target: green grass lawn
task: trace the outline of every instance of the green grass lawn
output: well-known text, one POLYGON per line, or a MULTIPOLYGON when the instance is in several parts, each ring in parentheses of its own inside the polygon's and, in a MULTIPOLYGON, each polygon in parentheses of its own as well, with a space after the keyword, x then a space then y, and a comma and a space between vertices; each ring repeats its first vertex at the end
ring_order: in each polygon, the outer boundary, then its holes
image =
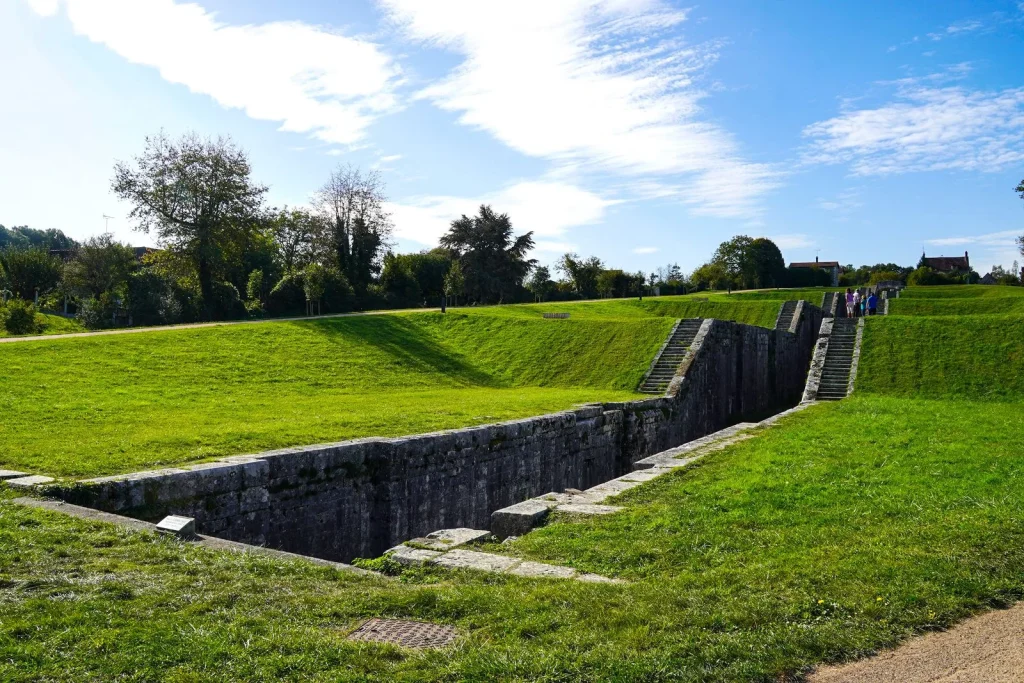
POLYGON ((1019 401, 1024 394, 1024 317, 1017 315, 975 315, 966 316, 927 317, 895 316, 877 317, 867 320, 857 382, 858 391, 913 397, 994 399, 1019 401))
POLYGON ((598 585, 430 570, 408 571, 395 580, 349 576, 313 565, 219 553, 0 503, 0 680, 367 680, 652 681, 779 680, 821 663, 861 656, 925 630, 944 627, 977 610, 1008 604, 1024 595, 1024 458, 1017 447, 1024 437, 1024 415, 1017 405, 929 401, 857 394, 844 402, 814 407, 751 439, 619 497, 626 511, 603 518, 557 520, 506 546, 503 551, 626 578, 626 585, 598 585), (420 653, 343 641, 348 630, 372 615, 454 623, 465 635, 459 645, 446 651, 420 653))
POLYGON ((939 286, 911 287, 904 289, 901 293, 899 298, 926 298, 930 299, 959 298, 987 298, 1020 297, 1024 296, 1024 288, 1008 286, 961 285, 945 285, 939 286))
POLYGON ((663 316, 625 320, 526 320, 505 316, 417 313, 190 329, 0 345, 0 413, 0 467, 61 476, 96 476, 275 448, 369 436, 394 436, 498 421, 557 411, 585 402, 629 399, 674 321, 663 316))

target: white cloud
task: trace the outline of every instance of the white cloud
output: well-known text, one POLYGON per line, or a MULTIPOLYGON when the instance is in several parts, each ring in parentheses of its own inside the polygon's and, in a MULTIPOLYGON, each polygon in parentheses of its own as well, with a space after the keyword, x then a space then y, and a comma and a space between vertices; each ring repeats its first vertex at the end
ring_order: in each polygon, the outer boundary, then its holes
POLYGON ((666 8, 656 0, 524 0, 514 3, 496 3, 473 0, 379 0, 412 39, 463 55, 464 61, 445 78, 419 93, 446 111, 458 112, 462 124, 488 132, 502 143, 526 155, 572 166, 580 173, 609 172, 671 187, 673 195, 692 207, 695 213, 744 218, 757 214, 763 195, 778 184, 779 175, 774 168, 744 160, 733 137, 719 126, 702 120, 699 102, 706 96, 693 79, 717 57, 712 46, 690 47, 667 35, 685 21, 686 12, 666 8))
MULTIPOLYGON (((387 208, 392 213, 396 236, 426 245, 436 245, 439 239, 448 229, 451 222, 464 214, 473 216, 481 204, 489 204, 497 212, 509 214, 513 227, 518 234, 533 230, 535 237, 559 237, 569 228, 598 223, 603 219, 606 208, 619 202, 604 199, 593 193, 563 182, 542 180, 517 182, 497 192, 474 198, 445 196, 424 197, 390 203, 387 208)), ((565 243, 547 241, 546 245, 556 251, 570 251, 565 243)), ((542 240, 537 240, 539 250, 542 240)))
MULTIPOLYGON (((103 45, 130 62, 156 68, 165 80, 188 87, 193 92, 209 96, 224 107, 239 109, 255 119, 281 122, 281 130, 309 134, 328 143, 352 144, 360 140, 375 117, 398 108, 393 91, 400 81, 400 70, 388 56, 373 43, 300 22, 278 22, 255 25, 226 25, 197 4, 185 4, 167 0, 62 0, 75 32, 103 45)), ((29 0, 33 9, 41 14, 56 13, 56 0, 29 0)))
POLYGON ((655 247, 637 247, 632 250, 634 254, 643 255, 653 254, 659 251, 659 248, 655 247))
POLYGON ((769 239, 777 245, 780 250, 787 249, 792 249, 807 248, 815 246, 815 241, 805 234, 801 233, 795 233, 793 234, 785 234, 768 237, 769 239))
POLYGON ((544 240, 539 240, 535 242, 535 251, 547 253, 564 254, 564 253, 575 252, 578 250, 578 246, 574 243, 554 241, 544 240))
POLYGON ((400 154, 394 154, 392 155, 388 155, 380 157, 379 161, 383 163, 388 163, 400 160, 403 156, 400 154))
POLYGON ((33 11, 42 16, 47 17, 55 15, 59 8, 59 0, 28 0, 28 3, 33 11))
POLYGON ((860 191, 856 189, 848 189, 839 193, 833 198, 827 199, 823 198, 819 198, 817 203, 818 207, 824 210, 843 214, 847 214, 863 205, 860 199, 860 191))
POLYGON ((1024 161, 1024 87, 996 91, 981 91, 958 87, 931 87, 912 80, 901 83, 894 101, 876 108, 845 111, 840 116, 808 126, 803 133, 813 140, 805 160, 820 163, 849 162, 856 175, 881 175, 906 172, 950 169, 993 171, 1024 161))

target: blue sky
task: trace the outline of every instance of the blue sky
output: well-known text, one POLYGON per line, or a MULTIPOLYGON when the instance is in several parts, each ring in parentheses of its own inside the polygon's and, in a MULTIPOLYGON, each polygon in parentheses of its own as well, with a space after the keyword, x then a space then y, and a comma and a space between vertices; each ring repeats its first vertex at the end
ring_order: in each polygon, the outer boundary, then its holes
POLYGON ((689 271, 707 258, 718 242, 738 233, 774 238, 788 260, 915 263, 921 253, 955 255, 967 250, 980 273, 1020 258, 1012 238, 1024 232, 1024 203, 1011 190, 1024 176, 1024 72, 1021 68, 1024 2, 720 2, 698 5, 652 0, 278 2, 229 0, 17 0, 0 4, 0 224, 60 229, 79 238, 104 231, 104 213, 117 237, 135 244, 153 243, 127 223, 127 209, 108 193, 112 165, 140 152, 144 136, 158 131, 229 135, 250 152, 256 178, 269 185, 272 204, 303 205, 339 162, 379 170, 387 185, 399 251, 432 247, 449 221, 485 202, 510 214, 517 231, 535 231, 537 259, 548 264, 566 249, 600 257, 610 265, 646 272, 672 261, 689 271))

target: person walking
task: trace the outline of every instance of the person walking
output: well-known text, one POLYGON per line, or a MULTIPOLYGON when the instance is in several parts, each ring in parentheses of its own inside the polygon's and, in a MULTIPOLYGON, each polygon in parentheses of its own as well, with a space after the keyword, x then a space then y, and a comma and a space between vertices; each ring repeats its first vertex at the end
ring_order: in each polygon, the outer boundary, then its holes
POLYGON ((854 317, 854 309, 853 311, 854 297, 851 288, 847 288, 846 293, 846 317, 854 317))
POLYGON ((854 317, 860 317, 861 313, 861 307, 862 299, 861 294, 859 289, 855 290, 853 295, 854 317))
POLYGON ((868 298, 867 301, 868 314, 872 316, 876 315, 877 311, 877 307, 878 301, 877 293, 872 292, 868 298))

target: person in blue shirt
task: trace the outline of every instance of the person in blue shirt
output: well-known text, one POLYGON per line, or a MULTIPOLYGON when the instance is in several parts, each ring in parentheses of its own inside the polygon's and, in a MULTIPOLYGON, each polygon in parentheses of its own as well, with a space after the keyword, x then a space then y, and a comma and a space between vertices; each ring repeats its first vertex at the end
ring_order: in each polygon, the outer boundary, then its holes
POLYGON ((867 306, 869 315, 876 315, 877 309, 878 298, 876 293, 872 292, 867 299, 867 306))

